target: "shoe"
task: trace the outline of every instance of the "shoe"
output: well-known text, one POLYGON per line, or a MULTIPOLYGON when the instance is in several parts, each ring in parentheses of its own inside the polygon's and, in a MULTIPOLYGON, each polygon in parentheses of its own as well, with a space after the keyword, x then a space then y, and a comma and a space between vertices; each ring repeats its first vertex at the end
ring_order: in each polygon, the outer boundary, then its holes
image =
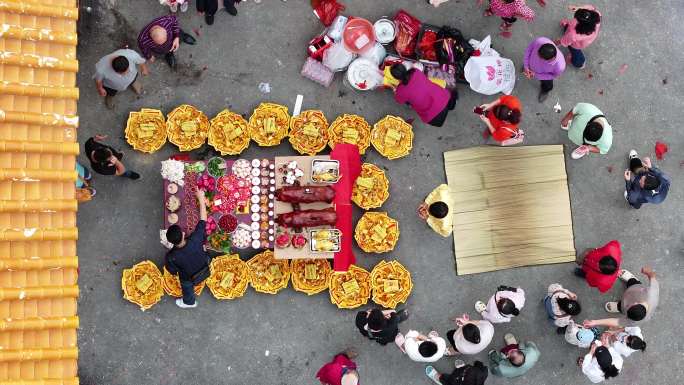
POLYGON ((140 178, 140 174, 139 174, 136 172, 131 171, 129 178, 133 180, 138 180, 140 178))
POLYGON ((479 313, 481 313, 485 311, 486 309, 486 305, 481 301, 477 301, 475 304, 475 310, 479 313))
POLYGON ((538 101, 539 103, 543 103, 548 97, 549 95, 549 91, 545 92, 541 90, 540 91, 538 97, 538 101))
POLYGON ((108 109, 113 110, 114 108, 114 101, 113 96, 108 95, 106 96, 105 97, 105 104, 108 109))
POLYGON ((89 187, 88 190, 90 191, 91 197, 91 198, 96 196, 97 192, 95 188, 89 187))
POLYGON ((439 337, 439 336, 438 332, 433 330, 429 332, 428 337, 433 338, 433 339, 439 337))
POLYGON ((184 303, 182 298, 178 298, 175 302, 178 307, 185 309, 193 308, 197 307, 197 301, 193 304, 192 305, 188 305, 184 303))
POLYGON ((572 124, 572 120, 571 120, 569 121, 568 121, 567 125, 564 126, 561 124, 560 128, 565 131, 568 131, 571 124, 572 124))
POLYGON ((620 274, 619 272, 619 277, 622 281, 627 282, 631 279, 636 279, 636 277, 629 271, 625 269, 621 269, 620 274))
POLYGON ((605 310, 610 313, 617 313, 621 312, 618 310, 618 303, 616 302, 607 302, 604 307, 605 307, 605 310))
POLYGON ((633 159, 638 158, 638 154, 636 150, 632 149, 629 152, 628 158, 629 160, 633 159))
POLYGON ((181 12, 186 12, 188 10, 189 2, 190 1, 187 1, 183 3, 180 8, 181 12))
POLYGON ((208 25, 213 25, 214 23, 214 15, 205 14, 205 21, 207 24, 208 25))
POLYGON ((401 351, 405 353, 404 347, 403 346, 405 342, 405 337, 402 333, 398 333, 395 337, 394 343, 395 341, 395 343, 401 351))
POLYGON ((135 80, 130 86, 137 95, 141 95, 143 90, 142 83, 140 79, 139 78, 135 80))
POLYGON ((580 70, 582 70, 586 68, 586 63, 584 64, 580 67, 577 68, 580 70))
POLYGON ((454 361, 454 365, 456 369, 460 368, 466 365, 464 361, 459 359, 458 359, 454 361))
POLYGON ((227 13, 228 13, 233 16, 236 16, 238 13, 237 8, 236 8, 234 3, 232 0, 228 0, 226 5, 225 3, 224 5, 227 13))
POLYGON ((581 158, 588 154, 590 151, 588 146, 582 145, 578 147, 571 153, 571 158, 576 160, 581 158))
POLYGON ((428 365, 425 369, 425 373, 431 380, 437 384, 441 385, 441 383, 439 380, 439 374, 436 369, 432 366, 428 365))
POLYGON ((624 196, 625 200, 629 201, 628 197, 628 193, 625 189, 624 194, 624 196))
POLYGON ((171 68, 171 69, 175 71, 177 67, 177 64, 175 56, 172 52, 165 54, 165 60, 167 63, 171 68))
POLYGON ((183 42, 190 45, 194 45, 196 43, 196 39, 194 37, 187 33, 182 30, 180 32, 180 37, 183 42))
POLYGON ((507 346, 508 345, 514 345, 518 344, 518 342, 514 335, 510 333, 508 333, 504 335, 504 340, 507 346))

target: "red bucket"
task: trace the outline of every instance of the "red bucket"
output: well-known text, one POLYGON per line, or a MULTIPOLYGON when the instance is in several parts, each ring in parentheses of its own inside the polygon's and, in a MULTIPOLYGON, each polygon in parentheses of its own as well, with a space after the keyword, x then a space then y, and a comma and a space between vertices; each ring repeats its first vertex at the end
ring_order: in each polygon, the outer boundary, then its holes
POLYGON ((343 42, 346 49, 351 52, 359 54, 364 52, 374 46, 376 40, 373 25, 368 20, 361 18, 351 18, 345 25, 343 33, 343 42))

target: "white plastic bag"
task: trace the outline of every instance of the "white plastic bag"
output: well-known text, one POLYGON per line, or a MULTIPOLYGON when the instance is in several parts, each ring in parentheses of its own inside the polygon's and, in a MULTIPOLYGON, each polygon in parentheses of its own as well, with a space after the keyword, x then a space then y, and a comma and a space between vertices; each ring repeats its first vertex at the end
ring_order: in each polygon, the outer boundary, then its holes
POLYGON ((465 66, 465 78, 469 83, 472 90, 481 94, 488 95, 492 95, 500 92, 510 95, 514 87, 516 75, 514 63, 509 59, 492 56, 478 56, 469 58, 465 66))
POLYGON ((487 35, 482 41, 480 41, 473 39, 469 39, 469 43, 474 49, 479 50, 481 54, 480 56, 494 56, 498 57, 501 55, 497 51, 491 48, 491 36, 487 35))
POLYGON ((356 55, 348 50, 344 47, 343 43, 334 43, 331 47, 325 50, 323 55, 323 59, 322 61, 324 65, 334 72, 342 71, 346 69, 351 62, 352 62, 356 55))

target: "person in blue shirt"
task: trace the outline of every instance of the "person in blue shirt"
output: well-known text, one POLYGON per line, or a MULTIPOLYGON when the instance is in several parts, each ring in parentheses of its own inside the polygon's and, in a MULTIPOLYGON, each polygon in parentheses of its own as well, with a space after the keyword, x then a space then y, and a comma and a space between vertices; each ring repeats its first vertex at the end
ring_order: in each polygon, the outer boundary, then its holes
POLYGON ((624 176, 626 183, 626 188, 624 196, 632 208, 639 209, 643 203, 649 203, 658 204, 663 202, 667 196, 670 185, 670 179, 660 169, 653 167, 649 157, 645 157, 642 162, 635 150, 630 150, 629 157, 629 169, 625 171, 624 176))
POLYGON ((187 236, 177 224, 172 225, 167 229, 166 238, 174 246, 165 256, 165 267, 171 274, 178 275, 180 281, 183 297, 176 300, 176 305, 182 308, 193 308, 197 306, 194 290, 194 286, 200 284, 210 276, 209 264, 210 258, 205 249, 207 211, 205 201, 205 195, 203 190, 197 189, 196 193, 200 214, 200 220, 191 234, 187 236))

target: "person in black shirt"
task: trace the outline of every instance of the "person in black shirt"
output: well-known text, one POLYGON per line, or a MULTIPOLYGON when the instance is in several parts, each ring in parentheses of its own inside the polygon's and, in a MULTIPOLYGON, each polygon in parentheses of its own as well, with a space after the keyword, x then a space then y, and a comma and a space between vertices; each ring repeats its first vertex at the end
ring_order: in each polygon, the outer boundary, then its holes
POLYGON ((197 306, 194 290, 194 286, 200 284, 210 276, 209 264, 210 258, 204 247, 206 239, 206 229, 207 212, 204 190, 198 189, 196 193, 200 214, 200 220, 191 234, 187 236, 178 225, 174 224, 167 229, 166 239, 175 246, 165 255, 165 267, 172 274, 177 274, 180 280, 183 297, 176 300, 176 305, 182 308, 193 308, 197 306))
POLYGON ((377 308, 367 311, 362 311, 357 314, 355 323, 361 334, 368 338, 377 341, 380 345, 385 345, 395 340, 396 337, 399 332, 398 325, 408 318, 408 312, 404 310, 397 312, 394 310, 381 310, 377 308))
POLYGON ((107 145, 100 143, 99 141, 106 139, 107 135, 96 135, 87 140, 85 144, 85 151, 86 155, 90 161, 92 169, 99 174, 106 175, 114 175, 126 177, 135 180, 139 179, 140 175, 133 171, 127 170, 121 161, 123 153, 117 151, 113 148, 107 145))

